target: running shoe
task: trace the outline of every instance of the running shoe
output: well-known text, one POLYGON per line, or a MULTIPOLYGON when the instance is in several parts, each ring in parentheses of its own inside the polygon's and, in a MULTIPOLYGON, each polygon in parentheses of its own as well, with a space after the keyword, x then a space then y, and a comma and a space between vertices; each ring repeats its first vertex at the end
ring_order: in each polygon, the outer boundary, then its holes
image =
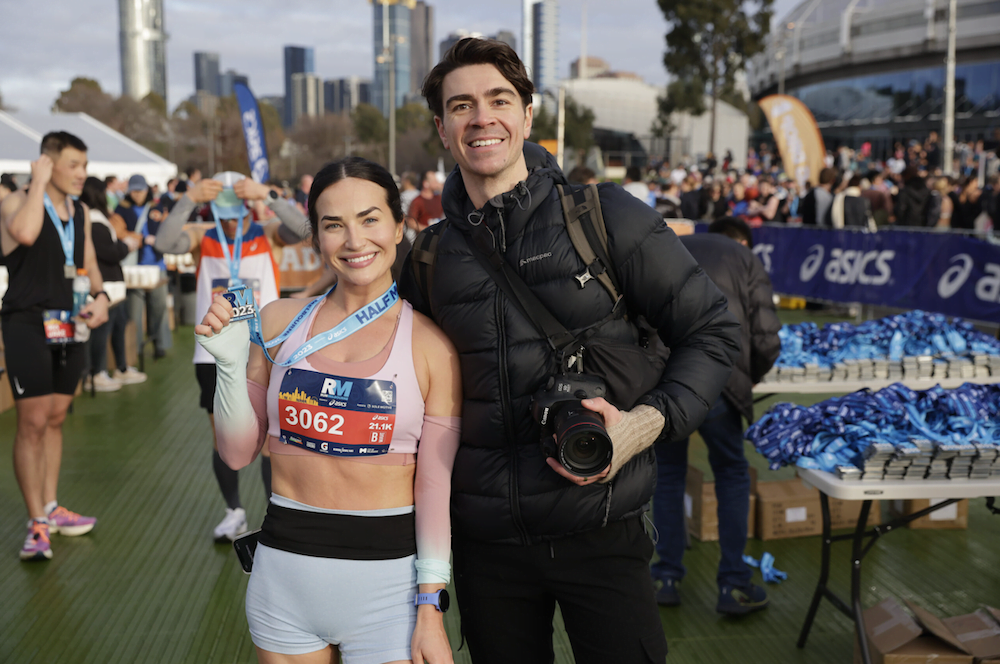
POLYGON ((214 529, 213 534, 216 541, 220 543, 230 542, 234 540, 240 535, 247 531, 246 513, 244 508, 231 509, 227 508, 225 517, 214 529))
POLYGON ((766 608, 769 600, 766 591, 762 588, 749 582, 746 586, 739 587, 730 585, 720 586, 720 593, 716 612, 732 615, 741 615, 766 608))
MULTIPOLYGON (((110 377, 106 371, 102 371, 92 377, 94 391, 99 392, 111 392, 120 390, 122 386, 122 382, 115 378, 110 377)), ((84 388, 89 390, 89 385, 84 388)))
POLYGON ((678 590, 679 581, 672 578, 662 579, 662 585, 656 592, 656 602, 661 606, 679 606, 681 602, 678 590))
POLYGON ((51 532, 69 536, 75 536, 82 535, 91 531, 94 527, 96 523, 96 518, 83 516, 67 509, 61 506, 57 506, 48 516, 51 532))
POLYGON ((148 376, 144 373, 139 371, 134 367, 129 366, 123 371, 120 370, 116 371, 114 378, 124 384, 135 384, 145 382, 148 376))
POLYGON ((52 558, 52 552, 50 546, 50 527, 48 523, 43 522, 32 519, 28 524, 28 534, 20 554, 21 561, 35 561, 48 560, 52 558))

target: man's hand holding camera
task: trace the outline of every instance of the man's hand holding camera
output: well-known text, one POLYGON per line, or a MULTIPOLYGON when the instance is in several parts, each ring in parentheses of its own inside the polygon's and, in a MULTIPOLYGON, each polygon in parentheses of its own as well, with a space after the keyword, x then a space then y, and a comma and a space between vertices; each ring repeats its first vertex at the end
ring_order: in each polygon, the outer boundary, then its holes
POLYGON ((601 397, 581 400, 583 407, 600 415, 604 422, 613 448, 611 463, 597 474, 584 476, 575 475, 565 468, 556 458, 550 457, 546 460, 548 464, 556 472, 579 486, 587 486, 597 482, 606 483, 612 480, 620 469, 637 454, 652 445, 659 436, 665 423, 663 415, 655 407, 644 405, 637 406, 630 411, 621 411, 601 397))

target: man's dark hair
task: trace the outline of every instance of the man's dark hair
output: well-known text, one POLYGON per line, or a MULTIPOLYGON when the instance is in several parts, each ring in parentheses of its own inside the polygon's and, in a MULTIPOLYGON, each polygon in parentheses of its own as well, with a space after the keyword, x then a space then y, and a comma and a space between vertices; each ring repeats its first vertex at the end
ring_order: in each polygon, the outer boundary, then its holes
POLYGON ((432 70, 424 81, 421 92, 434 116, 444 118, 443 81, 448 74, 464 66, 486 64, 495 66, 502 76, 512 84, 526 108, 531 103, 534 86, 516 52, 506 43, 494 40, 468 37, 457 41, 432 70))
POLYGON ((308 196, 307 210, 312 236, 312 243, 315 250, 319 253, 318 238, 318 213, 316 209, 317 198, 329 187, 347 178, 356 178, 371 182, 383 188, 385 192, 389 209, 396 223, 400 223, 404 220, 399 191, 391 174, 379 164, 359 157, 348 157, 327 164, 316 174, 308 196))
POLYGON ((43 138, 41 144, 41 153, 46 154, 54 158, 58 157, 64 149, 68 147, 73 148, 82 152, 87 152, 88 148, 84 142, 76 136, 64 131, 59 131, 46 134, 43 138))
POLYGON ((639 167, 634 165, 627 167, 625 175, 626 178, 634 182, 639 182, 642 178, 641 171, 639 167))
POLYGON ((863 179, 860 174, 853 175, 848 184, 849 187, 860 187, 863 179))
POLYGON ((742 220, 732 217, 723 217, 711 223, 708 228, 708 232, 722 234, 734 240, 739 241, 743 240, 747 242, 747 246, 752 249, 753 245, 752 234, 750 227, 742 220))
POLYGON ((591 169, 585 166, 579 165, 573 168, 567 175, 567 180, 573 184, 586 184, 596 177, 596 173, 591 169))
POLYGON ((837 178, 837 170, 833 168, 828 167, 821 169, 819 176, 819 185, 833 184, 837 178))
POLYGON ((418 174, 412 171, 405 171, 401 176, 401 182, 409 184, 415 188, 417 188, 419 184, 419 178, 418 174))

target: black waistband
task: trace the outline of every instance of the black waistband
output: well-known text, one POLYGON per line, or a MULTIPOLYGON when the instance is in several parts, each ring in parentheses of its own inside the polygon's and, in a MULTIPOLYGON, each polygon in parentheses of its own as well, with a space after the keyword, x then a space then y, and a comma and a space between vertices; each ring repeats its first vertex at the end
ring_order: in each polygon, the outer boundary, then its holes
POLYGON ((414 512, 398 515, 376 517, 319 513, 286 508, 269 503, 258 541, 268 547, 308 556, 355 560, 385 560, 402 558, 416 553, 415 524, 414 512))

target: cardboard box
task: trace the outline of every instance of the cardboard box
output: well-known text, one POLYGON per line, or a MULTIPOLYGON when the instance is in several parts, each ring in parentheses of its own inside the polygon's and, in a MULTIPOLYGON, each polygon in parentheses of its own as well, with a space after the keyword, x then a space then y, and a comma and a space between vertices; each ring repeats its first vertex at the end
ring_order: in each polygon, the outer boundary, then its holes
MULTIPOLYGON (((684 501, 685 512, 689 533, 700 541, 719 541, 717 508, 718 504, 715 492, 715 482, 705 481, 705 473, 690 464, 687 471, 684 501)), ((756 496, 755 497, 756 475, 755 469, 751 468, 751 482, 748 521, 748 537, 752 537, 754 532, 756 496)))
MULTIPOLYGON (((939 509, 929 514, 909 522, 906 527, 913 529, 966 529, 968 525, 968 500, 964 499, 958 502, 939 509)), ((944 499, 922 499, 918 500, 893 501, 890 504, 890 512, 895 516, 906 516, 924 509, 933 504, 944 503, 944 499)))
POLYGON ((807 488, 799 478, 789 480, 761 483, 757 484, 757 514, 756 518, 757 536, 762 540, 768 540, 818 535, 822 533, 822 521, 819 491, 814 488, 807 488))
POLYGON ((941 640, 958 650, 972 656, 974 663, 993 661, 1000 657, 1000 612, 991 607, 986 607, 969 614, 941 619, 908 600, 907 605, 912 611, 923 628, 941 640))
MULTIPOLYGON (((832 530, 849 528, 855 530, 863 502, 859 500, 842 500, 830 497, 828 501, 830 512, 832 530)), ((870 527, 881 523, 881 503, 877 501, 872 501, 866 526, 870 527)))
MULTIPOLYGON (((873 664, 973 664, 973 657, 960 648, 956 648, 933 635, 924 635, 924 629, 903 608, 895 599, 890 597, 863 612, 869 652, 873 664)), ((861 664, 860 645, 855 637, 854 664, 861 664)))

